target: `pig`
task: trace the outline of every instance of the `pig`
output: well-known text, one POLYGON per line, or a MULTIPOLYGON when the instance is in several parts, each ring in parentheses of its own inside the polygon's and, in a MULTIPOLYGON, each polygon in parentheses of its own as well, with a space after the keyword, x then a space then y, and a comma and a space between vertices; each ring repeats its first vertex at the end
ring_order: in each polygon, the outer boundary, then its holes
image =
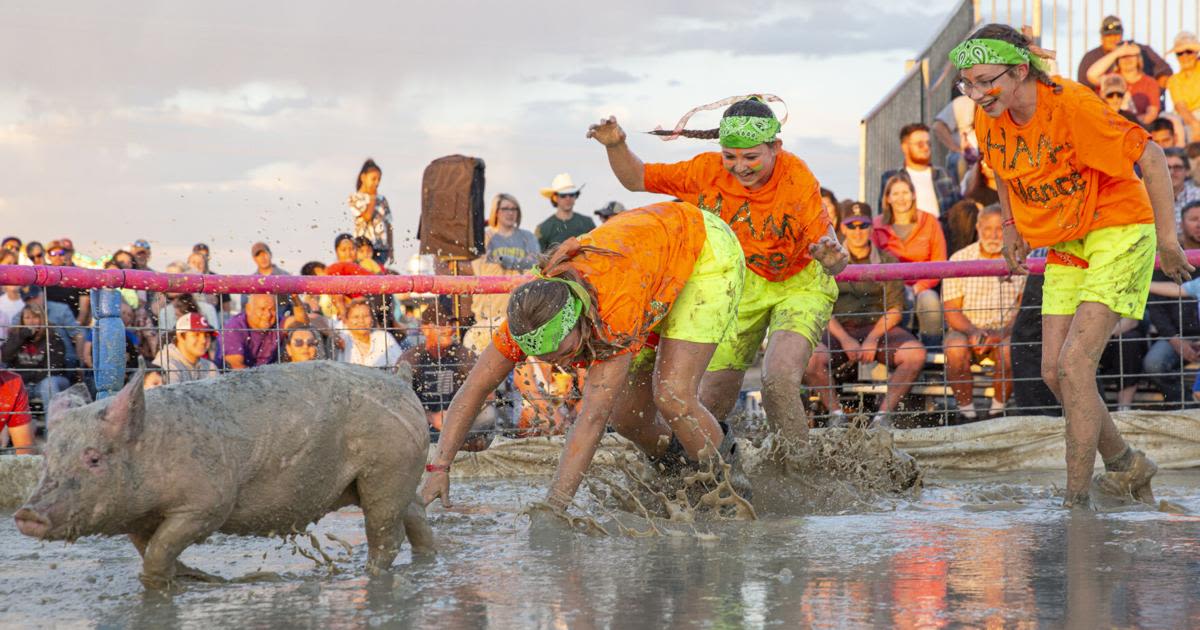
POLYGON ((429 436, 423 409, 406 377, 344 363, 313 361, 243 370, 210 379, 143 390, 143 369, 116 395, 93 403, 79 384, 53 400, 49 436, 38 487, 13 517, 22 534, 45 540, 73 540, 86 535, 128 535, 144 561, 140 579, 147 590, 167 590, 176 578, 216 579, 178 561, 182 550, 215 532, 264 536, 289 534, 346 505, 359 505, 363 511, 368 547, 367 571, 374 574, 390 568, 406 535, 416 552, 432 552, 432 533, 415 493, 427 456, 429 436))

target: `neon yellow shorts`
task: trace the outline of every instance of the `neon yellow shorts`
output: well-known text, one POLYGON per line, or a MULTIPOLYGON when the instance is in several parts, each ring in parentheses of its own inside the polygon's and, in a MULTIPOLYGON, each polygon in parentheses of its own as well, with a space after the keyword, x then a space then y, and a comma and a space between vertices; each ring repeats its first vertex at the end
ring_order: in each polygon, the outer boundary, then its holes
MULTIPOLYGON (((730 228, 715 213, 703 212, 706 231, 706 240, 690 276, 665 317, 655 328, 660 337, 709 344, 717 344, 727 337, 732 337, 738 306, 743 290, 746 273, 743 255, 740 244, 730 228)), ((635 360, 635 367, 645 368, 653 365, 656 352, 647 346, 635 360)))
POLYGON ((782 281, 776 282, 769 281, 754 273, 748 273, 737 315, 736 335, 729 337, 719 345, 707 370, 714 371, 730 369, 745 370, 753 363, 764 338, 770 331, 785 330, 801 334, 815 349, 820 335, 827 325, 838 296, 837 283, 817 261, 811 261, 802 271, 782 281))
POLYGON ((1143 316, 1154 266, 1157 243, 1154 224, 1132 224, 1098 229, 1079 239, 1058 244, 1050 248, 1087 261, 1088 268, 1058 264, 1046 265, 1042 312, 1045 315, 1073 315, 1081 302, 1097 302, 1105 305, 1120 316, 1140 320, 1143 316))

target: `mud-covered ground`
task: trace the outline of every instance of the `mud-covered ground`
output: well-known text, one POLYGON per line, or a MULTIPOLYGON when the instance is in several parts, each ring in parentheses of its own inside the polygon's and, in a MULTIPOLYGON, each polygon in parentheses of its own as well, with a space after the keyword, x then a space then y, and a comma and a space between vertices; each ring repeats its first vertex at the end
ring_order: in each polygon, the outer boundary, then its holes
MULTIPOLYGON (((7 627, 475 627, 846 627, 866 624, 897 627, 1008 626, 1029 622, 1052 627, 1200 627, 1200 517, 1137 509, 1093 513, 1064 511, 1054 488, 1063 473, 954 477, 933 473, 920 495, 876 500, 870 508, 816 516, 795 516, 760 508, 757 522, 711 522, 674 528, 684 535, 590 537, 541 527, 532 536, 521 508, 543 495, 546 478, 460 483, 453 488, 456 508, 429 510, 442 550, 435 560, 414 560, 405 550, 390 576, 371 579, 364 574, 365 550, 360 514, 352 509, 330 515, 312 529, 332 564, 319 565, 293 549, 320 559, 307 538, 297 541, 217 536, 184 552, 185 563, 239 581, 227 584, 188 584, 170 599, 145 595, 136 577, 141 564, 132 546, 123 539, 86 538, 74 544, 39 542, 19 536, 8 512, 0 513, 0 625, 7 627), (353 545, 349 554, 326 533, 353 545)), ((1200 514, 1200 471, 1159 473, 1157 494, 1194 514, 1200 514)))

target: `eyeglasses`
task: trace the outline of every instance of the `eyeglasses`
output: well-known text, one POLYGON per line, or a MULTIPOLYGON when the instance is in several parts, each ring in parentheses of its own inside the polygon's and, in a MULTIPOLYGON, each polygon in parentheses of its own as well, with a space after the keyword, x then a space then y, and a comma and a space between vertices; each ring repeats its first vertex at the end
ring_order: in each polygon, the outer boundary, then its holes
POLYGON ((1105 96, 1106 99, 1119 98, 1125 98, 1125 92, 1114 92, 1106 95, 1105 96))
POLYGON ((969 96, 972 91, 986 92, 998 80, 1018 66, 1014 65, 1009 67, 1005 70, 992 78, 973 83, 964 79, 958 80, 955 85, 961 93, 969 96))
POLYGON ((556 193, 556 196, 560 198, 576 198, 580 196, 580 192, 574 192, 572 193, 556 193))
POLYGON ((293 339, 291 343, 292 347, 301 348, 306 346, 309 347, 317 347, 319 344, 318 340, 312 339, 306 341, 301 339, 293 339))
POLYGON ((846 229, 853 230, 865 230, 870 228, 872 224, 867 222, 855 221, 856 222, 845 223, 844 225, 846 229))
POLYGON ((1189 50, 1183 50, 1185 51, 1180 51, 1176 53, 1177 57, 1190 56, 1194 56, 1198 54, 1197 51, 1189 50))
MULTIPOLYGON (((507 211, 516 212, 520 210, 516 207, 510 206, 499 206, 498 210, 503 211, 507 211)), ((559 196, 563 196, 565 195, 561 195, 559 196)))
POLYGON ((1180 164, 1171 164, 1168 168, 1172 171, 1177 171, 1184 172, 1188 169, 1184 165, 1180 164))

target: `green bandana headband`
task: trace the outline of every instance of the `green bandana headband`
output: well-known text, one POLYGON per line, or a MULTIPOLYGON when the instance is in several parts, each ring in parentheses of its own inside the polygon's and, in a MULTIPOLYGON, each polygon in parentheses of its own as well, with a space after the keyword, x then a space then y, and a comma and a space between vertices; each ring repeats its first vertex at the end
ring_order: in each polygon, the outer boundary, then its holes
POLYGON ((532 271, 539 279, 567 284, 569 291, 568 299, 559 312, 541 326, 520 335, 514 335, 514 340, 527 356, 541 356, 555 351, 577 323, 581 314, 590 303, 590 296, 584 287, 577 282, 563 278, 544 276, 536 266, 532 271))
POLYGON ((774 141, 781 128, 781 124, 778 119, 773 118, 750 116, 728 116, 721 119, 719 129, 719 142, 722 147, 729 148, 748 148, 774 141))
POLYGON ((960 70, 964 70, 980 64, 1015 65, 1028 64, 1034 68, 1043 71, 1047 69, 1045 61, 1029 51, 1002 40, 992 39, 969 39, 956 46, 949 54, 949 60, 960 70))

